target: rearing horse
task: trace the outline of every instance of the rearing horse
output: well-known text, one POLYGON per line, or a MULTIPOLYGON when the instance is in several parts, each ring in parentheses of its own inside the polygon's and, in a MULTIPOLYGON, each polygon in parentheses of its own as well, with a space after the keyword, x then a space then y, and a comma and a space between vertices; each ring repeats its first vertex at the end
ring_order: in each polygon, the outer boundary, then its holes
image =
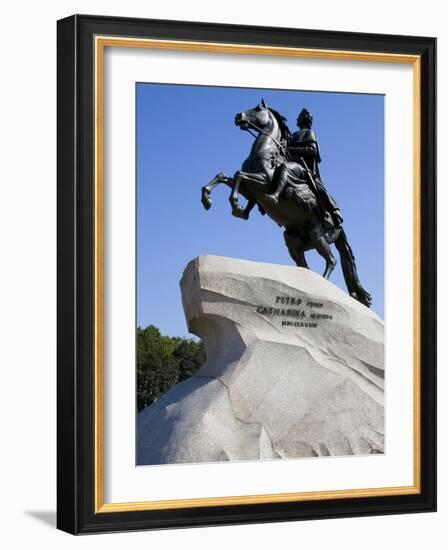
POLYGON ((261 212, 266 214, 279 225, 285 228, 284 235, 285 242, 291 257, 298 267, 308 268, 304 252, 314 248, 326 261, 323 277, 328 280, 337 263, 330 246, 333 242, 340 253, 342 270, 349 294, 354 298, 368 307, 371 305, 371 296, 362 286, 358 278, 354 256, 343 229, 339 228, 328 229, 322 225, 317 197, 309 185, 306 170, 302 165, 288 161, 287 145, 291 135, 283 117, 263 101, 257 107, 237 114, 234 123, 243 130, 253 131, 257 134, 249 155, 242 165, 242 170, 236 172, 233 179, 221 172, 207 185, 202 188, 202 205, 208 210, 211 206, 211 192, 221 182, 232 188, 230 199, 233 215, 247 220, 253 207, 258 204, 261 212), (290 175, 285 189, 277 202, 272 201, 268 195, 272 190, 272 184, 275 172, 278 166, 286 163, 290 175), (244 209, 238 204, 238 193, 249 201, 244 209))

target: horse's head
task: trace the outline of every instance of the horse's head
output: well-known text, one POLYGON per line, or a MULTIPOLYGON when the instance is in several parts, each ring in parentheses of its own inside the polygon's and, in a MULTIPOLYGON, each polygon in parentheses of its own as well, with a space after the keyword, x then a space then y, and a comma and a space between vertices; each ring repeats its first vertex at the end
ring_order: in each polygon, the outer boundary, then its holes
POLYGON ((261 103, 254 108, 249 110, 238 113, 235 117, 235 124, 243 130, 256 129, 263 129, 271 123, 272 119, 272 114, 264 100, 262 99, 261 103))

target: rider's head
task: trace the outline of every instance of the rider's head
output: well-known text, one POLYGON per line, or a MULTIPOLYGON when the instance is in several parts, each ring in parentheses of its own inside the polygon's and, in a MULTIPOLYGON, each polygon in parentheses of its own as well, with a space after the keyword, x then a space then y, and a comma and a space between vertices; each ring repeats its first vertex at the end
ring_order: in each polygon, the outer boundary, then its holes
POLYGON ((311 112, 310 113, 306 108, 302 109, 298 116, 297 121, 297 125, 302 129, 306 128, 310 129, 312 127, 313 119, 311 112))

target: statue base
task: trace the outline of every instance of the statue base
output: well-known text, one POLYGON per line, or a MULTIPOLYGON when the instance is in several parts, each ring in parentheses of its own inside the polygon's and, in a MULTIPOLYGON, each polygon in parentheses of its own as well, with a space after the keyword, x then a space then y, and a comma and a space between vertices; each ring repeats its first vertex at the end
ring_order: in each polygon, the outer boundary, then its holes
POLYGON ((317 274, 306 269, 213 256, 201 256, 188 264, 181 281, 182 299, 189 330, 203 339, 208 360, 195 375, 171 388, 162 398, 139 413, 137 464, 185 463, 372 454, 384 452, 384 323, 375 313, 317 274))

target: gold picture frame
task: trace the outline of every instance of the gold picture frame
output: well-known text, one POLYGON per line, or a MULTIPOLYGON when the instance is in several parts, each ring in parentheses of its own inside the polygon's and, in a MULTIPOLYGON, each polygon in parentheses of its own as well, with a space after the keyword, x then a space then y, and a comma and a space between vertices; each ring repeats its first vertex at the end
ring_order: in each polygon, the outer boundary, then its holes
MULTIPOLYGON (((428 173, 433 172, 434 148, 422 148, 422 140, 434 135, 434 39, 407 39, 398 44, 394 37, 372 35, 367 41, 365 35, 348 36, 330 32, 289 30, 289 45, 275 42, 285 42, 276 29, 264 29, 264 39, 272 44, 260 43, 259 29, 219 25, 219 31, 204 24, 184 24, 176 38, 161 38, 161 34, 177 34, 170 22, 138 21, 138 33, 127 20, 75 16, 59 22, 59 118, 71 118, 71 124, 78 124, 89 112, 91 120, 90 158, 84 157, 85 165, 91 168, 92 186, 88 192, 90 211, 72 223, 89 225, 91 258, 86 269, 92 277, 83 284, 90 287, 90 364, 72 362, 72 375, 83 368, 83 384, 75 383, 69 387, 70 402, 67 406, 67 389, 63 383, 59 388, 59 422, 64 424, 69 406, 86 409, 86 394, 90 395, 90 429, 77 424, 77 443, 59 433, 61 450, 59 456, 59 527, 73 533, 129 529, 154 527, 203 524, 224 523, 251 521, 251 514, 264 521, 285 517, 309 517, 307 506, 328 501, 340 501, 339 515, 377 514, 385 503, 397 512, 413 508, 434 509, 434 449, 428 448, 428 439, 434 412, 428 405, 434 390, 430 383, 434 362, 433 356, 422 358, 422 349, 434 351, 434 319, 420 306, 435 290, 427 287, 428 274, 422 271, 423 266, 434 277, 435 258, 433 229, 429 231, 428 204, 434 210, 432 190, 436 178, 428 179, 428 173), (104 195, 104 53, 109 48, 147 48, 197 52, 242 54, 410 64, 413 71, 413 125, 414 267, 413 417, 414 421, 413 445, 414 483, 409 486, 222 497, 174 500, 108 503, 104 498, 104 195), (73 91, 67 84, 76 79, 80 89, 90 91, 89 96, 81 98, 76 109, 82 109, 82 102, 90 100, 91 105, 82 116, 65 105, 73 91), (81 470, 90 464, 91 470, 87 485, 80 489, 79 481, 68 474, 64 465, 69 454, 81 470), (79 439, 85 439, 84 449, 89 449, 88 457, 80 457, 79 439), (67 511, 77 507, 83 507, 83 513, 75 515, 67 511), (67 57, 72 58, 75 69, 67 66, 67 57), (216 40, 204 39, 209 35, 216 36, 216 40), (236 32, 242 42, 234 42, 236 32), (259 505, 265 505, 265 517, 259 505), (235 508, 240 515, 231 514, 235 508), (299 44, 315 43, 306 47, 299 44), (234 40, 225 41, 226 35, 234 40)), ((79 151, 71 147, 68 164, 64 134, 66 127, 59 132, 60 153, 59 163, 64 172, 77 163, 79 151)), ((75 218, 74 206, 63 189, 59 208, 61 225, 69 210, 75 218)), ((81 243, 67 242, 66 227, 60 227, 60 246, 70 246, 75 255, 81 243)), ((65 252, 59 264, 59 280, 73 265, 67 266, 65 252)), ((70 376, 64 358, 59 358, 59 378, 70 376)), ((66 330, 68 310, 59 313, 60 330, 66 330)), ((315 511, 315 517, 327 517, 331 513, 323 505, 321 511, 315 511)), ((72 327, 72 349, 81 343, 72 327)), ((59 187, 67 185, 67 178, 63 173, 59 178, 59 187)), ((75 173, 72 180, 72 188, 80 185, 75 173)), ((60 292, 67 293, 70 283, 62 284, 60 292)), ((66 331, 59 345, 67 346, 66 331)), ((86 296, 76 296, 78 307, 80 299, 85 304, 86 296)))

